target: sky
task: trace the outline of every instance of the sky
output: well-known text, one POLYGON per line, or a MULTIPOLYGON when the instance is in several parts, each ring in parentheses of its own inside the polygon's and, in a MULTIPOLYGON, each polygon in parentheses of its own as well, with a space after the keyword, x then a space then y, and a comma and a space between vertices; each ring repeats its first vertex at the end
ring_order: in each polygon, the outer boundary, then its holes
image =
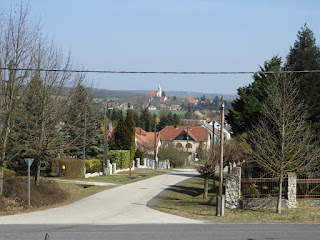
MULTIPOLYGON (((257 71, 264 61, 269 60, 276 54, 285 58, 296 39, 297 32, 306 23, 313 32, 319 44, 320 38, 320 1, 316 0, 303 1, 299 0, 271 0, 265 1, 247 0, 105 0, 29 0, 22 3, 29 3, 32 19, 41 21, 43 32, 54 39, 55 43, 60 46, 67 53, 71 50, 73 68, 93 70, 138 71, 257 71)), ((252 75, 175 75, 137 74, 87 74, 87 79, 94 87, 115 90, 156 90, 159 83, 164 91, 184 91, 227 94, 237 94, 237 88, 245 86, 252 82, 252 75)), ((0 0, 0 10, 7 11, 19 4, 20 0, 0 0)))

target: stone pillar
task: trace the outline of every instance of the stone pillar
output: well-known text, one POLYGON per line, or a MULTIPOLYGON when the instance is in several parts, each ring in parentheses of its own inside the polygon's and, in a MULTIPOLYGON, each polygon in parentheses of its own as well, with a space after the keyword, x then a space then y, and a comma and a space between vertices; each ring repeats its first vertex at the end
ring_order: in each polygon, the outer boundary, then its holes
POLYGON ((296 208, 297 206, 296 196, 297 190, 297 178, 295 173, 288 173, 288 189, 287 193, 288 199, 288 208, 296 208))
POLYGON ((116 172, 116 163, 112 163, 112 174, 115 174, 116 172))
POLYGON ((136 165, 138 169, 140 166, 140 158, 137 158, 136 160, 136 164, 138 165, 136 165))
POLYGON ((226 178, 226 189, 225 193, 226 207, 229 208, 233 209, 234 208, 238 208, 240 207, 239 200, 240 197, 239 192, 239 178, 237 174, 228 174, 226 178))
POLYGON ((134 160, 133 159, 131 170, 134 170, 135 168, 136 161, 134 160))

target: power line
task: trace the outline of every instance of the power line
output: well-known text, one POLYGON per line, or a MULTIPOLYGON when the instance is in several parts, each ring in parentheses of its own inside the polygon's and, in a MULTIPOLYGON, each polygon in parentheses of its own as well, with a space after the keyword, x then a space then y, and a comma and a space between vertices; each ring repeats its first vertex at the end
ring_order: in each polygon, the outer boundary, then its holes
POLYGON ((177 74, 186 75, 229 75, 250 74, 261 73, 265 74, 288 73, 320 73, 320 70, 310 70, 292 71, 288 70, 280 71, 228 71, 192 71, 180 71, 182 72, 174 71, 122 71, 100 70, 93 70, 59 69, 46 69, 24 68, 16 68, 0 67, 0 70, 7 70, 12 71, 10 70, 21 71, 26 71, 49 72, 55 72, 78 73, 93 73, 116 74, 169 74, 167 75, 172 74, 179 75, 177 74))

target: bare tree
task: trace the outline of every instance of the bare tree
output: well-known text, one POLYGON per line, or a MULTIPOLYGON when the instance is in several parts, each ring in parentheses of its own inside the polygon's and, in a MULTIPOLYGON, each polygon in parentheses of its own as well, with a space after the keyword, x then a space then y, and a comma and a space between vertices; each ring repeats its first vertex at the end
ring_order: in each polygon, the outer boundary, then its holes
POLYGON ((262 106, 263 117, 253 126, 253 130, 249 133, 252 149, 251 156, 254 161, 266 170, 279 178, 279 191, 277 207, 277 213, 281 213, 281 198, 283 178, 288 172, 304 172, 311 168, 319 159, 319 148, 316 147, 314 137, 306 120, 308 113, 300 98, 296 82, 291 75, 285 74, 273 74, 274 80, 267 90, 267 97, 262 106))
MULTIPOLYGON (((3 175, 3 166, 7 159, 8 141, 12 125, 12 117, 16 108, 20 101, 19 95, 21 95, 21 90, 23 90, 23 85, 28 78, 28 72, 24 71, 18 71, 13 69, 20 68, 29 68, 32 61, 32 47, 39 30, 38 24, 35 24, 28 18, 29 10, 28 6, 23 6, 22 4, 15 10, 11 10, 10 14, 2 14, 0 18, 0 66, 9 68, 12 70, 0 70, 0 85, 1 94, 0 92, 1 100, 1 117, 0 154, 0 170, 3 175)), ((3 185, 2 179, 0 179, 0 194, 2 193, 3 185)))

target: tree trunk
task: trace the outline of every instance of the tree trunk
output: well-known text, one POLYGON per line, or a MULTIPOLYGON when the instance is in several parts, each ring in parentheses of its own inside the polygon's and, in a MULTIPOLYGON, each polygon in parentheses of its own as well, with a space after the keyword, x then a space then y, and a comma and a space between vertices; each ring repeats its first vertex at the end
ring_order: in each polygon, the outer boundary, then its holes
POLYGON ((281 202, 282 190, 283 174, 280 174, 279 185, 278 201, 277 204, 277 213, 280 214, 281 214, 281 202))
POLYGON ((214 189, 216 186, 215 173, 216 173, 215 169, 215 165, 214 168, 214 169, 212 177, 213 183, 212 189, 214 189))
POLYGON ((36 164, 35 175, 35 186, 38 186, 39 185, 40 173, 40 168, 41 162, 40 160, 36 160, 36 164))
POLYGON ((4 167, 2 166, 0 166, 0 197, 2 195, 3 191, 3 181, 4 171, 4 167))
POLYGON ((208 176, 205 176, 204 179, 204 190, 203 199, 207 199, 208 193, 208 176))

